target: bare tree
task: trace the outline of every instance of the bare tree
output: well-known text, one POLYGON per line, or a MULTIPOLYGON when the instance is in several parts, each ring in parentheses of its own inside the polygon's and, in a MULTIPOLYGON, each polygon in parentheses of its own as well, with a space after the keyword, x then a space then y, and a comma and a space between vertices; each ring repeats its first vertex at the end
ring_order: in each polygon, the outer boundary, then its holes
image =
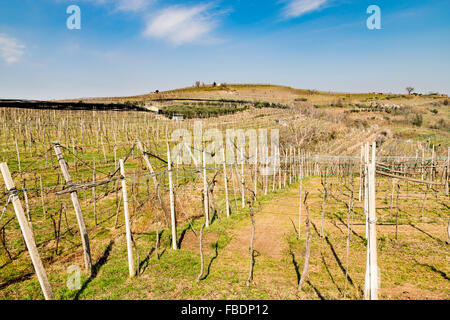
POLYGON ((411 87, 407 87, 406 90, 407 91, 410 96, 412 93, 415 89, 416 88, 411 87))

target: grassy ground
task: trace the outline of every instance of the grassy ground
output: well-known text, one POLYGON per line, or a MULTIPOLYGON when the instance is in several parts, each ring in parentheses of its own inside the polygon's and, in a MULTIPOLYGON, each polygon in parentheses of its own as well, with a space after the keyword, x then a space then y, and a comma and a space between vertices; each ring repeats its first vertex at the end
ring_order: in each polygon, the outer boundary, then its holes
MULTIPOLYGON (((202 180, 192 171, 186 171, 180 165, 180 175, 175 183, 181 250, 176 252, 169 249, 171 240, 167 229, 162 234, 161 260, 155 260, 154 247, 157 229, 168 228, 155 197, 153 184, 138 151, 132 154, 126 164, 133 229, 139 252, 140 277, 128 280, 122 206, 117 183, 97 188, 96 208, 99 225, 95 224, 91 190, 80 192, 80 199, 90 238, 95 267, 93 276, 83 275, 83 287, 79 292, 66 289, 67 268, 74 264, 84 266, 76 222, 69 196, 54 195, 63 185, 51 143, 58 140, 69 149, 64 151, 73 180, 78 183, 91 180, 95 158, 98 180, 105 179, 115 170, 115 158, 125 158, 137 137, 144 142, 152 154, 166 159, 165 133, 180 128, 192 129, 193 121, 173 122, 159 116, 134 112, 125 113, 18 110, 0 110, 0 117, 4 123, 0 136, 0 158, 8 163, 18 188, 32 188, 28 193, 30 209, 38 247, 57 297, 63 299, 120 299, 148 298, 155 299, 221 298, 316 299, 360 299, 364 280, 365 234, 360 202, 355 204, 354 226, 349 258, 349 279, 345 290, 347 212, 344 202, 348 201, 349 191, 336 181, 327 205, 325 227, 326 238, 321 239, 313 227, 313 243, 309 278, 302 292, 296 292, 296 284, 304 263, 305 233, 304 224, 300 239, 296 238, 293 223, 297 225, 298 201, 297 187, 261 198, 256 208, 256 258, 254 284, 249 288, 245 287, 249 266, 250 221, 247 210, 237 210, 233 202, 234 215, 229 219, 223 218, 224 194, 221 174, 214 195, 222 213, 205 234, 206 278, 199 283, 195 282, 200 268, 198 236, 201 223, 193 221, 194 233, 187 222, 202 215, 201 196, 202 180), (60 222, 61 236, 56 253, 55 228, 60 222), (44 187, 44 206, 42 206, 39 182, 41 176, 44 187), (17 159, 17 148, 21 159, 21 173, 17 159), (72 146, 81 159, 71 154, 72 146), (46 189, 56 184, 59 188, 46 189)), ((437 157, 446 157, 450 139, 449 122, 450 110, 443 96, 408 96, 404 95, 324 93, 269 85, 228 85, 214 88, 192 88, 123 99, 140 101, 174 97, 263 101, 290 106, 289 109, 257 108, 203 121, 204 129, 279 129, 281 146, 295 146, 308 153, 339 155, 359 155, 361 142, 378 140, 378 156, 402 155, 421 158, 422 148, 429 159, 434 146, 437 157), (359 105, 372 103, 405 105, 401 110, 351 113, 359 105), (421 127, 412 123, 416 114, 423 115, 421 127)), ((448 197, 432 192, 428 196, 422 218, 421 210, 425 187, 416 185, 402 185, 400 201, 398 239, 395 241, 396 206, 390 206, 391 179, 380 178, 377 186, 379 225, 378 230, 381 279, 380 297, 390 299, 449 298, 448 246, 445 228, 448 218, 448 197)), ((41 299, 42 295, 20 233, 11 205, 0 222, 0 228, 11 219, 4 233, 11 256, 0 246, 0 299, 41 299)), ((311 193, 309 200, 313 224, 320 230, 322 200, 320 180, 312 178, 304 185, 311 193)), ((167 175, 161 173, 158 177, 161 183, 164 202, 168 204, 167 175)), ((164 171, 168 166, 152 156, 151 161, 156 171, 164 171)), ((8 196, 4 192, 0 203, 5 204, 8 196)), ((207 174, 210 182, 214 174, 213 170, 207 174)), ((247 170, 246 178, 249 182, 252 174, 247 170)), ((239 190, 239 183, 233 176, 233 182, 239 190)), ((19 194, 24 206, 24 193, 19 194)))
MULTIPOLYGON (((320 237, 322 194, 317 190, 318 178, 309 178, 302 187, 310 192, 308 203, 310 208, 313 232, 310 265, 307 281, 302 291, 297 292, 297 283, 304 264, 305 244, 305 225, 301 226, 301 238, 297 239, 298 199, 298 185, 294 184, 286 192, 277 192, 261 198, 255 208, 256 220, 254 281, 250 287, 245 286, 249 270, 250 221, 247 209, 229 218, 222 217, 214 222, 204 235, 205 273, 201 282, 196 281, 200 268, 199 245, 199 221, 186 225, 179 230, 179 242, 182 250, 174 251, 170 249, 170 237, 167 231, 163 231, 160 260, 155 259, 155 234, 135 233, 139 251, 140 273, 138 277, 129 280, 124 234, 120 232, 111 240, 96 241, 94 274, 89 278, 83 274, 81 290, 71 291, 64 286, 67 278, 66 268, 74 264, 83 265, 81 250, 51 266, 48 273, 58 299, 361 299, 364 282, 366 247, 364 226, 360 203, 356 201, 352 221, 352 231, 348 264, 346 260, 347 222, 346 197, 338 192, 348 192, 345 188, 335 186, 325 208, 326 216, 324 225, 325 237, 320 237), (345 273, 348 265, 348 280, 346 286, 345 273)), ((450 288, 448 255, 449 251, 446 235, 445 206, 434 200, 427 208, 422 219, 419 210, 422 199, 411 194, 418 188, 410 186, 409 195, 403 194, 399 203, 400 211, 398 237, 395 241, 395 223, 392 223, 397 207, 388 208, 388 203, 382 195, 377 198, 378 225, 377 229, 381 299, 450 299, 450 288)), ((33 277, 29 280, 13 284, 0 291, 2 299, 37 299, 42 298, 37 280, 33 277)), ((389 181, 379 181, 379 188, 389 188, 389 181)), ((442 195, 435 196, 445 201, 442 195)))

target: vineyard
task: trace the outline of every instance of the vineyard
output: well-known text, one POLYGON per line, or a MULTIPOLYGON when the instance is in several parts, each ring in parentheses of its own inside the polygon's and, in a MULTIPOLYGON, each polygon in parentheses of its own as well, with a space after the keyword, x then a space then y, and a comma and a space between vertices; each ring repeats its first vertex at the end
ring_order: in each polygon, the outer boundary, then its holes
POLYGON ((0 299, 385 299, 450 299, 449 260, 450 222, 449 209, 450 133, 448 127, 449 109, 440 96, 418 97, 371 95, 340 95, 266 86, 229 86, 227 92, 191 89, 104 101, 136 104, 177 97, 209 99, 214 102, 199 105, 174 103, 159 114, 141 111, 106 111, 0 108, 0 155, 2 175, 0 205, 0 299), (269 165, 253 162, 249 146, 234 149, 238 161, 232 164, 225 162, 225 144, 212 153, 205 144, 172 152, 179 143, 171 137, 175 130, 194 131, 200 120, 203 130, 279 130, 279 165, 275 171, 263 174, 269 165), (237 92, 245 107, 217 101, 229 92, 237 92), (69 285, 79 270, 81 287, 73 289, 69 285), (187 121, 172 121, 169 116, 174 113, 186 114, 187 121), (180 161, 180 153, 186 153, 193 161, 189 164, 180 161), (413 114, 420 114, 425 125, 417 126, 413 114), (377 100, 377 108, 367 103, 377 100), (399 107, 387 106, 393 100, 399 107))

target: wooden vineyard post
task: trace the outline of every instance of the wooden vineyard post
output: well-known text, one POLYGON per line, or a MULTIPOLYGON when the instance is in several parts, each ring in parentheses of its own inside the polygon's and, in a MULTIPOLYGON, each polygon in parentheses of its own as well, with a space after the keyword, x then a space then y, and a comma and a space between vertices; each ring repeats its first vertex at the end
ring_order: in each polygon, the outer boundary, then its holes
POLYGON ((263 177, 264 181, 264 194, 267 195, 268 193, 268 185, 269 181, 268 174, 268 168, 267 163, 264 167, 264 173, 265 173, 263 177))
POLYGON ((23 191, 25 203, 26 209, 26 217, 29 225, 32 232, 33 238, 34 238, 33 228, 32 221, 30 213, 30 208, 28 199, 28 195, 26 189, 26 182, 24 179, 24 189, 23 191))
POLYGON ((238 214, 239 213, 237 199, 237 191, 236 191, 238 184, 239 186, 238 176, 238 172, 237 165, 238 164, 234 163, 234 174, 233 171, 233 163, 231 166, 232 174, 231 178, 232 182, 233 190, 234 201, 236 210, 236 214, 238 214))
MULTIPOLYGON (((378 274, 377 255, 376 232, 376 224, 377 220, 376 215, 376 198, 375 183, 376 161, 376 143, 373 143, 372 148, 372 159, 371 163, 368 158, 366 164, 368 175, 367 179, 368 191, 367 197, 368 209, 367 224, 368 228, 367 243, 367 257, 365 285, 365 300, 378 300, 378 274)), ((367 144, 366 154, 369 148, 367 144)))
POLYGON ((205 226, 209 228, 210 223, 209 222, 209 210, 208 191, 207 175, 206 164, 206 152, 204 148, 203 149, 203 194, 204 206, 205 222, 205 226))
POLYGON ((241 192, 242 204, 242 208, 245 208, 245 185, 244 166, 245 161, 244 154, 244 150, 242 147, 241 152, 241 192))
POLYGON ((272 179, 272 192, 275 192, 276 180, 276 169, 274 168, 275 169, 271 169, 273 170, 272 179))
POLYGON ((430 181, 433 182, 434 180, 434 166, 435 152, 435 148, 433 144, 432 151, 431 167, 430 170, 430 181))
POLYGON ((450 167, 450 146, 448 149, 447 161, 446 172, 446 191, 447 197, 449 194, 449 183, 450 167))
POLYGON ((167 145, 168 168, 169 184, 169 196, 170 202, 171 220, 172 242, 172 246, 173 250, 177 250, 177 233, 176 218, 173 188, 172 173, 171 152, 168 140, 166 143, 167 145))
POLYGON ((292 178, 294 182, 298 181, 296 179, 296 150, 294 147, 292 155, 292 178))
POLYGON ((421 180, 424 180, 425 165, 424 164, 424 155, 425 151, 423 147, 422 148, 422 153, 421 168, 421 180))
MULTIPOLYGON (((96 205, 96 190, 95 185, 92 189, 93 205, 94 215, 95 225, 98 226, 97 214, 96 205)), ((96 161, 94 157, 93 162, 93 181, 95 184, 96 180, 96 161)))
POLYGON ((376 184, 375 180, 376 168, 376 142, 374 142, 372 146, 372 159, 370 175, 370 188, 369 217, 369 230, 370 252, 369 254, 370 258, 370 278, 371 282, 370 289, 370 296, 371 300, 378 300, 378 277, 377 251, 376 224, 377 220, 376 211, 376 192, 375 188, 376 184))
POLYGON ((364 160, 365 162, 363 179, 364 185, 363 193, 364 197, 364 205, 363 203, 364 209, 364 213, 366 222, 365 225, 365 235, 367 240, 368 238, 368 182, 368 172, 369 152, 369 146, 368 142, 365 146, 364 151, 364 160))
POLYGON ((46 300, 53 300, 55 299, 43 265, 41 260, 35 243, 33 234, 24 213, 22 205, 18 196, 16 188, 11 176, 9 169, 6 163, 1 163, 0 166, 1 172, 7 189, 10 194, 11 198, 18 221, 29 253, 35 270, 41 287, 46 300))
POLYGON ((287 173, 288 167, 287 162, 288 164, 287 158, 288 160, 287 155, 287 151, 285 151, 285 159, 284 164, 285 164, 283 172, 284 176, 283 183, 283 188, 286 188, 287 178, 287 173))
MULTIPOLYGON (((303 180, 304 179, 300 178, 300 183, 299 200, 299 212, 298 229, 298 239, 300 239, 301 231, 301 224, 302 206, 302 186, 303 180)), ((301 169, 300 170, 301 172, 301 169)))
MULTIPOLYGON (((76 215, 81 237, 82 244, 84 253, 84 258, 85 266, 86 270, 90 272, 92 269, 92 262, 91 258, 89 240, 81 208, 78 197, 77 191, 73 191, 70 193, 76 215)), ((69 188, 72 186, 72 182, 67 166, 67 164, 63 157, 59 143, 54 143, 54 149, 63 175, 69 188)))
POLYGON ((322 238, 325 238, 324 231, 324 230, 325 211, 328 195, 327 183, 328 167, 325 168, 325 174, 323 178, 322 174, 321 172, 322 185, 324 190, 322 206, 322 216, 321 223, 320 234, 322 238))
POLYGON ((292 146, 290 146, 289 153, 289 185, 292 184, 292 158, 293 160, 292 151, 292 146))
POLYGON ((225 150, 223 146, 222 149, 223 166, 224 174, 224 181, 225 193, 226 209, 226 213, 228 218, 230 215, 229 194, 228 196, 228 184, 227 171, 227 167, 225 155, 225 150))
POLYGON ((389 209, 393 208, 392 207, 392 206, 394 199, 395 187, 396 183, 396 179, 393 178, 392 181, 392 191, 389 205, 389 209))
POLYGON ((281 160, 278 167, 278 188, 280 191, 282 187, 281 176, 281 170, 282 166, 281 165, 281 160))
MULTIPOLYGON (((363 194, 363 208, 365 220, 365 237, 368 242, 369 237, 368 224, 369 219, 368 216, 368 186, 369 182, 368 177, 368 164, 369 160, 368 143, 364 144, 364 162, 363 181, 364 185, 363 194)), ((369 271, 370 267, 369 260, 370 262, 369 255, 369 247, 367 243, 366 260, 366 264, 365 285, 365 289, 364 293, 365 299, 367 299, 369 280, 370 282, 369 275, 369 271)))
POLYGON ((364 150, 364 145, 361 145, 361 149, 360 164, 360 178, 359 195, 359 199, 360 203, 362 199, 363 186, 364 182, 363 173, 363 168, 364 150))
POLYGON ((42 176, 40 176, 40 190, 41 204, 43 212, 43 218, 45 221, 46 217, 46 213, 44 197, 43 188, 42 180, 42 176))
POLYGON ((125 177, 124 159, 120 159, 119 162, 121 176, 122 190, 124 210, 125 222, 126 231, 127 249, 128 256, 129 272, 130 278, 135 276, 134 264, 133 259, 132 239, 130 221, 129 211, 128 204, 127 187, 125 177))
POLYGON ((17 139, 15 141, 16 151, 18 163, 19 173, 23 172, 21 170, 21 165, 20 156, 18 144, 17 139))
POLYGON ((254 174, 254 198, 255 202, 257 198, 257 192, 258 174, 258 149, 256 145, 255 159, 254 174))

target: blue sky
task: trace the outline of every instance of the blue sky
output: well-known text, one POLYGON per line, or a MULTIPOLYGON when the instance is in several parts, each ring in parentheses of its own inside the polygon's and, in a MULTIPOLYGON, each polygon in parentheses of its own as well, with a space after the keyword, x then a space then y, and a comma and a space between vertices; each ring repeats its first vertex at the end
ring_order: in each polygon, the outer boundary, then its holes
POLYGON ((450 93, 450 0, 387 0, 383 1, 371 0, 228 0, 197 1, 133 0, 0 0, 0 98, 24 98, 45 99, 102 96, 124 96, 193 85, 195 81, 238 83, 268 83, 286 85, 299 88, 346 92, 405 92, 406 86, 414 86, 418 92, 433 92, 450 93), (74 4, 81 8, 81 30, 70 30, 66 28, 67 7, 74 4), (371 4, 381 7, 381 30, 369 30, 365 24, 369 16, 366 11, 371 4))

